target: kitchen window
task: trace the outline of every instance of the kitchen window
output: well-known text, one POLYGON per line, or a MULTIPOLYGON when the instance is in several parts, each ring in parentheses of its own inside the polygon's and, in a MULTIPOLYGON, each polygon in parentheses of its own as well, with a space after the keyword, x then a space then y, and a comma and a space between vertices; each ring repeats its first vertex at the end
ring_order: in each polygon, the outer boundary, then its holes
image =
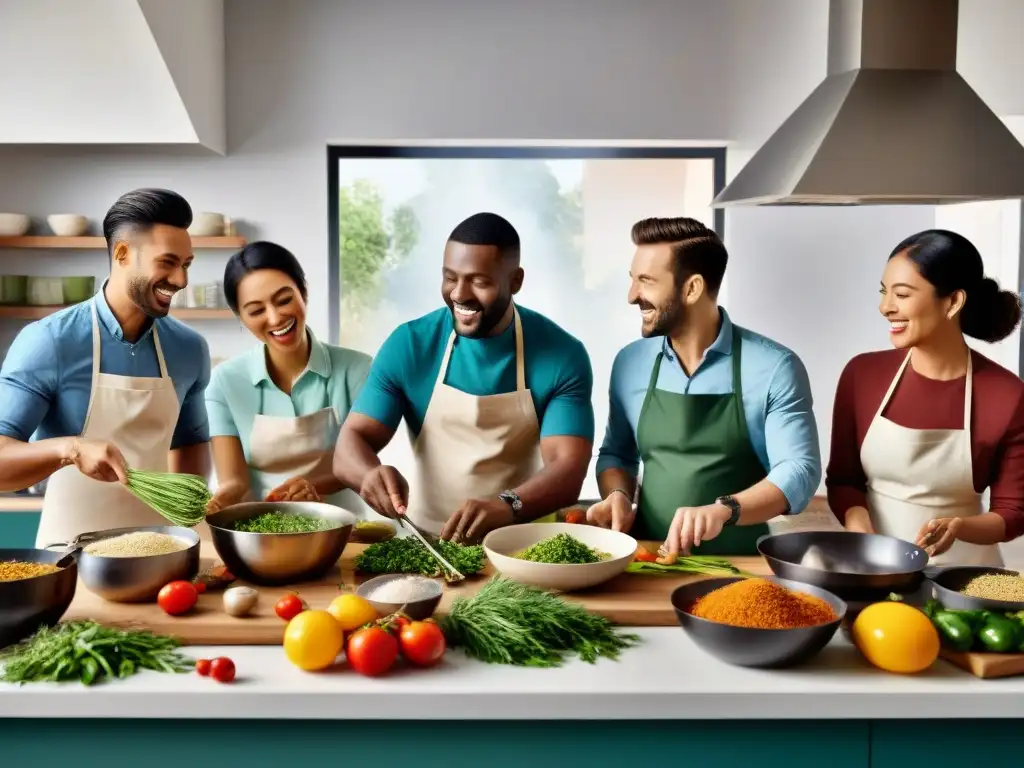
MULTIPOLYGON (((651 216, 687 216, 699 219, 723 234, 724 213, 709 206, 725 180, 725 148, 691 147, 529 146, 401 146, 331 146, 328 150, 330 233, 330 329, 333 342, 373 354, 396 326, 441 307, 440 274, 444 245, 450 231, 464 218, 479 211, 491 211, 506 217, 520 233, 525 283, 517 301, 552 318, 585 344, 592 360, 597 444, 602 439, 607 413, 607 382, 616 351, 640 335, 637 308, 627 305, 628 271, 633 252, 629 231, 634 221, 651 216)), ((408 468, 411 457, 403 429, 387 451, 396 467, 408 468)))

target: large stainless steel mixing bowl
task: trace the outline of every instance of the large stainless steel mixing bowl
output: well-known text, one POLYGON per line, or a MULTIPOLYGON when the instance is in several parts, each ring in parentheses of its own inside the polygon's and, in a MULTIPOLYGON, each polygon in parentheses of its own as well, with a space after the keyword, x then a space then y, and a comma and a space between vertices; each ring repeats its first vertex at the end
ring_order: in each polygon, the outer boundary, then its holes
POLYGON ((250 502, 232 506, 206 517, 215 549, 229 571, 236 576, 257 585, 278 586, 321 579, 335 566, 347 543, 357 518, 352 512, 330 504, 311 502, 250 502), (232 529, 234 522, 274 511, 288 514, 311 515, 334 521, 338 526, 326 530, 306 533, 282 533, 276 534, 241 532, 232 529))
MULTIPOLYGON (((42 626, 54 626, 67 610, 75 594, 79 569, 73 559, 67 566, 54 573, 30 578, 11 581, 0 581, 0 648, 13 644, 32 634, 42 626)), ((12 561, 55 564, 66 554, 39 549, 0 549, 0 562, 12 561)))
POLYGON ((77 554, 79 575, 87 588, 107 601, 129 603, 154 601, 163 585, 176 580, 192 580, 199 572, 200 537, 193 529, 170 525, 120 528, 84 533, 68 545, 82 548, 77 554), (89 554, 86 550, 91 543, 133 532, 152 532, 165 534, 179 539, 190 544, 186 549, 162 555, 125 557, 107 557, 89 554))

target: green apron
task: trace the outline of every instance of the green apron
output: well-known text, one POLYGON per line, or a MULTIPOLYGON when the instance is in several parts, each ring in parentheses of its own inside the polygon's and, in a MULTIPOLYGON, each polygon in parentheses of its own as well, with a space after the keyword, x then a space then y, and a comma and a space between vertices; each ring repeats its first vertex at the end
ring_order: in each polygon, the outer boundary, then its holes
MULTIPOLYGON (((657 388, 663 353, 656 358, 637 427, 637 444, 643 464, 643 478, 637 516, 631 534, 639 540, 664 541, 677 508, 711 505, 721 496, 736 494, 764 479, 767 473, 750 442, 742 400, 740 339, 736 335, 732 347, 733 393, 723 395, 692 395, 672 393, 657 388)), ((757 555, 757 539, 770 531, 766 523, 756 525, 724 527, 719 536, 694 548, 692 554, 737 555, 757 555)))

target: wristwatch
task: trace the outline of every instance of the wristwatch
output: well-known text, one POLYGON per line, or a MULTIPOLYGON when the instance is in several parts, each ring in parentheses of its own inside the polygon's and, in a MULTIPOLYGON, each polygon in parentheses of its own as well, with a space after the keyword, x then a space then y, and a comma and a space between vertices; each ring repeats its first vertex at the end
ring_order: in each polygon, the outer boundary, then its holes
POLYGON ((498 498, 510 506, 512 510, 514 519, 522 510, 523 506, 520 496, 514 491, 509 489, 503 491, 498 494, 498 498))
POLYGON ((741 512, 741 505, 732 496, 726 495, 717 498, 715 502, 731 510, 730 518, 723 524, 728 525, 734 525, 738 522, 741 512))

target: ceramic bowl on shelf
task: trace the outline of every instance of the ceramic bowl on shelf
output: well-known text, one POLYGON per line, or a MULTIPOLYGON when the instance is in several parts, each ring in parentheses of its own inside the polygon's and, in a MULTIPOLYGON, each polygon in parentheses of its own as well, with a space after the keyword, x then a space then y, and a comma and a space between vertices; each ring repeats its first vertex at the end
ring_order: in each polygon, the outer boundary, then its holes
POLYGON ((225 229, 225 218, 223 214, 210 212, 200 212, 194 216, 192 225, 188 229, 189 234, 194 237, 206 237, 223 236, 225 229))
POLYGON ((88 220, 86 216, 75 214, 53 214, 47 217, 47 222, 55 235, 63 237, 78 237, 86 234, 88 230, 88 220))
POLYGON ((64 304, 63 283, 62 278, 42 277, 33 277, 27 279, 28 304, 32 306, 60 306, 64 304))
POLYGON ((31 220, 28 215, 15 213, 0 213, 0 236, 7 237, 19 237, 24 235, 29 231, 31 224, 31 220))
POLYGON ((28 276, 22 275, 2 275, 0 278, 0 304, 8 305, 23 306, 28 303, 28 276))
POLYGON ((67 304, 73 304, 88 300, 95 292, 95 276, 71 276, 62 278, 63 302, 67 304))
POLYGON ((589 588, 605 582, 623 573, 636 554, 638 542, 626 534, 594 526, 560 523, 532 523, 509 526, 492 531, 482 540, 485 554, 493 566, 503 576, 517 582, 543 589, 566 592, 589 588), (519 559, 517 555, 529 547, 561 533, 567 533, 594 550, 608 556, 596 563, 582 564, 548 564, 519 559))

